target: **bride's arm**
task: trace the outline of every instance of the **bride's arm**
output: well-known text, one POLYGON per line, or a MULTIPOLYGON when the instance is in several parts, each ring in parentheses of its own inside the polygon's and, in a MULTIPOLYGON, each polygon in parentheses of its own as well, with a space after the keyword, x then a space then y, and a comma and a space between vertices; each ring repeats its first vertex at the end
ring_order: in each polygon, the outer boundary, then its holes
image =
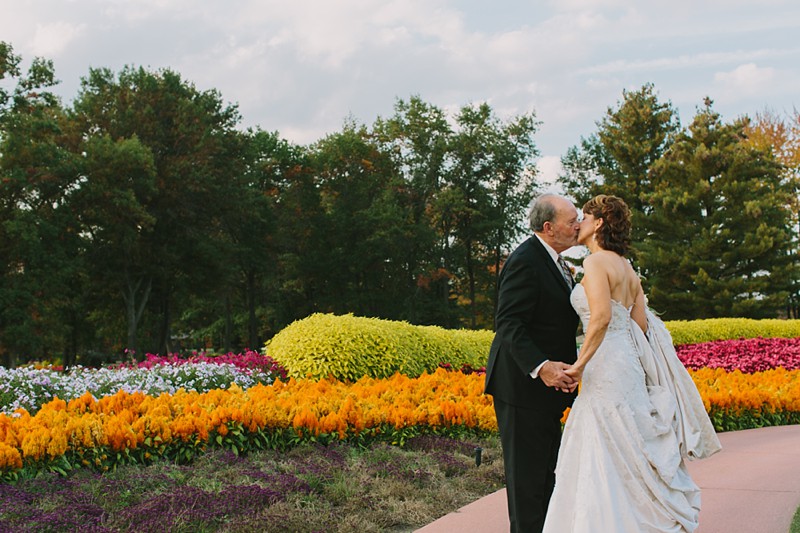
POLYGON ((643 333, 647 333, 648 325, 647 327, 646 308, 646 302, 643 291, 640 285, 631 314, 632 317, 639 326, 643 333))
POLYGON ((582 282, 590 310, 590 319, 586 329, 584 342, 581 347, 577 361, 566 373, 579 381, 586 365, 593 356, 603 340, 612 316, 610 287, 607 270, 601 257, 597 255, 591 255, 584 260, 584 276, 582 282))

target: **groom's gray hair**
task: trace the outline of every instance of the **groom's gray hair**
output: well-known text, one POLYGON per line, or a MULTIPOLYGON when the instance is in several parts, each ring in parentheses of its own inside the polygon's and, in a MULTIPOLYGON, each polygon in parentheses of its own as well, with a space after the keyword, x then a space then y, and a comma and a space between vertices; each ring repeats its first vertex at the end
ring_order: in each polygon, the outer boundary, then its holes
POLYGON ((545 222, 551 221, 555 220, 557 209, 551 200, 560 196, 552 193, 546 193, 535 198, 531 204, 529 212, 529 220, 531 229, 536 232, 543 232, 543 226, 545 222))

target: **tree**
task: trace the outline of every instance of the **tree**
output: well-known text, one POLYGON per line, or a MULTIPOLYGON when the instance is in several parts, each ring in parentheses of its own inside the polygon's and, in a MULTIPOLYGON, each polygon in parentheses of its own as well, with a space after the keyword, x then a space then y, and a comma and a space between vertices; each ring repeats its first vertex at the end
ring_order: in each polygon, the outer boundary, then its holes
POLYGON ((320 192, 321 206, 324 214, 320 230, 324 235, 325 251, 316 258, 315 285, 318 291, 316 301, 321 308, 333 312, 353 312, 360 315, 397 318, 401 312, 397 304, 402 304, 402 297, 396 291, 396 283, 403 258, 398 257, 396 236, 403 233, 406 222, 397 204, 394 192, 397 184, 389 159, 373 141, 366 127, 348 123, 341 132, 327 136, 312 147, 310 155, 320 192))
MULTIPOLYGON (((82 80, 81 90, 74 104, 72 116, 82 137, 106 136, 114 143, 134 139, 151 154, 155 176, 155 192, 144 207, 153 221, 152 229, 138 233, 137 254, 118 277, 116 289, 124 302, 128 328, 126 346, 138 351, 139 310, 146 308, 153 297, 159 321, 151 322, 152 347, 162 353, 170 350, 171 324, 175 302, 186 301, 191 292, 212 286, 218 281, 223 257, 218 253, 219 219, 227 210, 235 207, 226 204, 229 174, 237 172, 236 159, 240 137, 232 133, 240 117, 235 107, 224 105, 217 91, 200 91, 169 69, 155 72, 127 67, 116 77, 109 69, 91 69, 88 77, 82 80)), ((113 264, 96 264, 102 272, 113 272, 113 264)))
POLYGON ((529 234, 530 228, 526 218, 522 216, 527 210, 537 189, 535 179, 537 171, 533 161, 539 154, 532 137, 540 126, 533 113, 527 115, 521 115, 504 124, 498 134, 496 143, 493 148, 496 169, 494 178, 489 181, 494 204, 489 217, 493 224, 489 247, 491 266, 494 276, 493 305, 490 317, 494 317, 497 301, 497 289, 501 265, 510 248, 523 236, 529 234))
POLYGON ((22 75, 19 65, 21 60, 7 43, 0 42, 0 79, 17 80, 12 94, 0 87, 0 258, 0 350, 7 366, 13 366, 17 355, 27 358, 46 357, 52 351, 65 351, 68 364, 74 358, 78 336, 85 334, 85 323, 82 318, 82 295, 85 288, 84 266, 80 252, 80 238, 69 208, 70 200, 77 187, 74 157, 64 148, 64 113, 59 100, 49 89, 57 84, 52 63, 38 57, 33 60, 26 74, 22 75))
POLYGON ((322 192, 309 148, 293 146, 272 156, 281 162, 279 175, 275 214, 276 218, 275 225, 279 230, 274 235, 278 255, 274 268, 276 276, 271 278, 272 285, 269 289, 277 300, 267 316, 272 332, 276 332, 286 325, 320 310, 317 302, 318 288, 317 278, 319 274, 318 260, 326 254, 330 236, 325 230, 325 213, 322 203, 322 192))
POLYGON ((279 223, 290 218, 279 213, 284 207, 283 200, 297 173, 302 172, 305 166, 305 150, 282 139, 277 134, 256 130, 246 134, 245 169, 241 176, 236 209, 223 218, 223 226, 235 245, 232 254, 239 269, 238 287, 244 296, 246 311, 246 345, 254 349, 286 323, 279 320, 284 311, 278 309, 281 289, 279 260, 282 241, 277 234, 285 231, 287 239, 292 239, 292 225, 279 223))
POLYGON ((623 97, 616 109, 609 107, 605 116, 598 124, 597 133, 581 141, 581 147, 571 147, 561 161, 566 173, 558 179, 565 189, 581 205, 597 194, 612 194, 623 198, 632 210, 634 226, 633 242, 638 242, 644 237, 639 231, 647 208, 645 197, 652 189, 650 170, 668 149, 680 128, 677 112, 669 102, 663 103, 659 101, 652 84, 646 84, 637 91, 623 91, 623 97))
MULTIPOLYGON (((81 182, 74 195, 70 205, 86 241, 85 247, 95 299, 98 303, 107 298, 114 300, 120 293, 124 304, 126 336, 124 346, 134 350, 138 347, 138 328, 152 290, 152 278, 150 271, 152 249, 148 246, 157 218, 149 211, 157 191, 155 166, 152 151, 141 143, 137 137, 112 139, 107 133, 86 137, 81 135, 74 152, 83 154, 81 162, 81 182)), ((103 320, 110 320, 107 314, 103 320)))
POLYGON ((671 319, 730 316, 755 317, 775 316, 786 300, 789 281, 797 276, 790 255, 792 240, 790 206, 796 191, 782 178, 781 168, 770 153, 745 143, 746 120, 740 119, 728 124, 723 123, 707 98, 705 107, 698 112, 689 128, 679 135, 666 153, 653 165, 650 176, 651 191, 643 195, 647 215, 642 221, 645 238, 638 244, 640 267, 649 288, 650 304, 671 319))
POLYGON ((447 174, 447 184, 437 202, 440 226, 446 247, 446 268, 459 274, 458 278, 467 287, 459 291, 464 303, 469 306, 468 323, 470 327, 491 327, 495 299, 478 295, 494 295, 500 257, 514 242, 523 230, 519 222, 521 213, 530 201, 533 193, 535 172, 532 162, 537 153, 532 137, 537 124, 533 115, 522 115, 505 124, 496 116, 490 106, 486 103, 476 106, 464 106, 456 117, 458 128, 451 141, 451 166, 447 174))
MULTIPOLYGON (((784 118, 768 109, 761 113, 757 113, 754 119, 748 122, 746 128, 747 142, 753 146, 762 150, 771 152, 784 167, 783 174, 784 178, 796 192, 791 204, 794 215, 794 225, 795 232, 794 249, 792 254, 796 268, 800 269, 800 195, 800 138, 800 111, 795 110, 793 114, 784 118)), ((800 279, 796 278, 792 280, 787 303, 787 316, 794 318, 800 318, 800 279)))
POLYGON ((394 197, 405 223, 393 238, 403 272, 399 282, 404 291, 401 300, 404 304, 403 316, 414 324, 447 324, 455 322, 455 308, 450 297, 451 274, 445 269, 442 258, 446 244, 434 227, 434 202, 441 193, 445 180, 446 167, 449 163, 450 144, 453 133, 443 110, 422 100, 419 96, 413 96, 407 101, 398 98, 394 110, 394 115, 385 120, 380 118, 373 124, 372 135, 382 153, 387 154, 392 163, 392 174, 398 178, 394 183, 394 197))
POLYGON ((395 242, 403 248, 410 292, 414 295, 407 312, 411 322, 437 324, 447 326, 491 327, 494 306, 495 278, 504 257, 526 229, 522 223, 523 215, 535 188, 533 159, 538 155, 532 137, 538 125, 533 114, 522 115, 503 122, 488 104, 463 106, 451 121, 441 109, 413 97, 407 102, 400 99, 390 120, 377 120, 373 131, 382 150, 390 155, 394 172, 401 178, 395 189, 395 204, 406 220, 405 231, 395 242))

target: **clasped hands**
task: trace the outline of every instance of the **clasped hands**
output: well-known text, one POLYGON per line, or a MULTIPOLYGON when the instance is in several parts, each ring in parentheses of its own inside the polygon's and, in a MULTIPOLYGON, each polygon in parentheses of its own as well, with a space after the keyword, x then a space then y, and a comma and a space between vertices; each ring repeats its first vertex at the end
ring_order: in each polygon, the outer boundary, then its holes
POLYGON ((573 365, 558 361, 547 361, 539 371, 538 377, 549 387, 553 387, 562 392, 567 393, 573 392, 577 387, 583 373, 583 369, 573 365))

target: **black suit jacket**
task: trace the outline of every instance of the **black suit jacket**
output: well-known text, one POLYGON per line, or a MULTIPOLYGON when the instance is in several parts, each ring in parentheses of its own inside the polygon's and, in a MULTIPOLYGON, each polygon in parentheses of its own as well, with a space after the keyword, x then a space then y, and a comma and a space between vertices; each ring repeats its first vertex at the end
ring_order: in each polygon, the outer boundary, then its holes
POLYGON ((574 363, 577 357, 575 334, 579 320, 569 300, 571 288, 541 242, 535 236, 526 240, 509 256, 500 273, 498 289, 498 305, 495 321, 495 337, 492 343, 486 369, 485 392, 506 403, 523 407, 540 409, 555 414, 561 412, 574 401, 576 393, 568 394, 546 386, 540 379, 532 379, 529 374, 546 359, 574 363))

